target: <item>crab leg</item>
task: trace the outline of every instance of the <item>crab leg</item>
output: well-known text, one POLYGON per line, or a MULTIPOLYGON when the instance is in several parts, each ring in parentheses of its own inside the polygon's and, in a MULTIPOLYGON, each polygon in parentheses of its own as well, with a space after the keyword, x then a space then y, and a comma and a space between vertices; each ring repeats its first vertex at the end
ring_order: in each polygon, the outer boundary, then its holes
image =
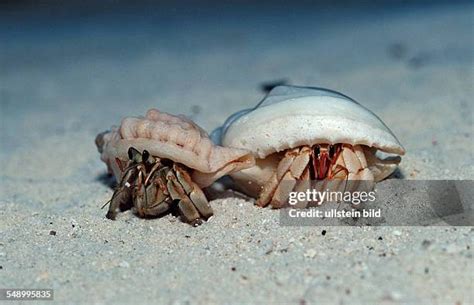
POLYGON ((117 210, 121 205, 131 201, 132 199, 132 192, 130 188, 126 186, 116 189, 110 201, 110 203, 108 211, 105 217, 112 220, 116 220, 117 210))
POLYGON ((294 188, 298 180, 300 180, 310 161, 311 149, 308 147, 303 147, 290 150, 286 152, 284 157, 280 162, 276 171, 262 191, 256 204, 263 207, 267 205, 271 202, 272 207, 276 208, 280 208, 287 202, 289 194, 294 188))
POLYGON ((174 171, 169 171, 167 175, 167 188, 169 192, 172 199, 179 201, 178 206, 186 222, 187 222, 193 225, 198 225, 202 222, 200 219, 200 214, 187 195, 181 184, 179 183, 177 178, 173 172, 174 171))
POLYGON ((279 184, 279 181, 275 172, 271 177, 266 183, 263 187, 255 204, 258 206, 262 207, 266 207, 270 202, 272 198, 275 191, 279 184))
POLYGON ((182 213, 185 219, 185 221, 193 226, 197 226, 201 225, 203 221, 202 220, 199 216, 199 214, 195 207, 188 197, 186 197, 179 201, 178 205, 179 209, 182 213), (197 217, 195 216, 197 213, 197 217))
POLYGON ((133 191, 133 198, 138 214, 143 217, 145 215, 145 211, 147 207, 148 197, 147 190, 146 186, 144 182, 146 175, 145 170, 140 168, 139 170, 140 170, 138 174, 136 186, 134 190, 133 191))
POLYGON ((168 211, 171 207, 172 201, 167 190, 166 186, 163 181, 159 178, 159 183, 150 185, 147 187, 147 191, 148 203, 152 202, 152 204, 147 205, 145 212, 148 215, 156 216, 157 215, 163 214, 168 211))
POLYGON ((256 202, 256 205, 263 207, 267 206, 270 202, 285 173, 289 170, 291 164, 298 153, 300 148, 295 148, 286 152, 284 157, 279 163, 276 172, 272 175, 270 179, 264 186, 256 202))
POLYGON ((212 216, 213 216, 213 211, 204 194, 200 188, 197 184, 193 182, 189 174, 181 167, 175 164, 173 168, 176 174, 177 179, 192 202, 202 216, 206 220, 212 216))
MULTIPOLYGON (((256 204, 263 207, 271 203, 273 208, 281 208, 288 201, 289 195, 293 190, 300 191, 304 191, 312 188, 320 191, 344 191, 367 190, 373 189, 374 183, 374 177, 371 171, 368 167, 363 148, 359 145, 353 146, 346 144, 339 144, 333 145, 321 144, 311 147, 305 146, 289 150, 285 154, 279 163, 275 172, 265 186, 264 186, 256 204)), ((309 202, 298 202, 298 207, 307 206, 309 202)))
MULTIPOLYGON (((311 177, 310 164, 308 164, 308 165, 304 170, 300 178, 300 180, 298 180, 294 189, 295 192, 304 192, 309 189, 311 188, 311 177)), ((300 201, 293 207, 298 208, 305 208, 311 203, 307 200, 303 201, 300 201)))
POLYGON ((148 207, 146 211, 146 215, 153 216, 161 215, 164 214, 170 210, 172 202, 171 202, 168 197, 166 200, 159 203, 153 206, 148 207))
MULTIPOLYGON (((151 184, 146 186, 146 201, 142 204, 143 208, 138 210, 140 216, 154 216, 162 214, 166 212, 170 209, 171 205, 171 201, 164 181, 165 177, 163 173, 170 169, 166 167, 159 169, 157 173, 159 176, 154 179, 151 184)), ((147 179, 150 177, 148 175, 147 179)))
POLYGON ((136 175, 136 168, 129 168, 125 173, 122 178, 117 188, 114 192, 111 199, 108 211, 105 217, 112 220, 116 220, 117 210, 119 207, 132 201, 132 190, 130 182, 134 180, 136 175))
POLYGON ((364 155, 366 156, 367 160, 367 166, 373 174, 375 181, 380 181, 384 179, 394 172, 401 160, 400 156, 394 156, 383 159, 378 158, 374 151, 377 151, 373 148, 364 147, 363 150, 365 151, 364 155))
POLYGON ((367 162, 362 149, 359 145, 353 146, 347 145, 343 145, 342 151, 338 158, 330 176, 327 178, 334 180, 342 178, 346 180, 344 191, 355 191, 356 189, 363 190, 369 190, 373 188, 373 182, 374 178, 371 172, 367 167, 367 162), (340 170, 338 171, 338 166, 340 170))
POLYGON ((293 161, 287 171, 284 175, 275 191, 272 199, 271 204, 273 208, 280 208, 288 202, 289 193, 294 189, 298 180, 300 180, 305 170, 310 162, 311 151, 311 147, 304 146, 293 159, 293 161))

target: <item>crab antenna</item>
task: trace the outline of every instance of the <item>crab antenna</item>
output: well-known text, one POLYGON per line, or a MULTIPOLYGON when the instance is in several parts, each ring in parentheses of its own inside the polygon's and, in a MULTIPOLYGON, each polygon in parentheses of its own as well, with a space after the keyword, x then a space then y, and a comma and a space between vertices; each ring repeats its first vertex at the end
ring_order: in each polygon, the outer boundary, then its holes
POLYGON ((106 206, 111 203, 111 202, 117 195, 118 194, 123 191, 123 189, 119 189, 119 188, 115 190, 113 196, 112 194, 112 198, 105 203, 101 208, 102 209, 106 206))
POLYGON ((111 203, 112 199, 108 200, 101 208, 102 209, 106 206, 111 203))

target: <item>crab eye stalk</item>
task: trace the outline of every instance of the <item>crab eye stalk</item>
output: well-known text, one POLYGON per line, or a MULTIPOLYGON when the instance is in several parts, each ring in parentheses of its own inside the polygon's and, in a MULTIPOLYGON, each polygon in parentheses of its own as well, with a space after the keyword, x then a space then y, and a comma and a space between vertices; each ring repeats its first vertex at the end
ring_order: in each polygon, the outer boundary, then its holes
POLYGON ((141 155, 139 151, 133 147, 130 147, 128 151, 128 156, 130 160, 139 163, 141 160, 141 155))

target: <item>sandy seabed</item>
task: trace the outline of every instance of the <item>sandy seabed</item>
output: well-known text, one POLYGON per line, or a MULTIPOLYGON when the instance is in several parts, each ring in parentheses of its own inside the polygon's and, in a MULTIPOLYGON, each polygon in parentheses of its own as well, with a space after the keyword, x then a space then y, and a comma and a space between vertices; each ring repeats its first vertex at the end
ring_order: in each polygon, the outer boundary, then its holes
MULTIPOLYGON (((349 8, 310 10, 294 7, 290 11, 276 7, 237 10, 224 7, 217 12, 201 9, 200 18, 188 19, 186 10, 179 10, 174 17, 156 12, 145 19, 129 14, 100 18, 92 14, 84 19, 47 20, 34 16, 23 22, 24 13, 0 12, 1 185, 0 190, 0 288, 53 288, 55 303, 94 304, 114 303, 215 304, 279 303, 302 304, 473 304, 473 228, 469 226, 351 226, 280 226, 279 211, 254 207, 253 201, 230 190, 216 193, 211 201, 216 217, 196 229, 170 215, 149 221, 137 218, 130 211, 120 214, 116 222, 105 219, 101 205, 111 197, 113 189, 94 145, 94 136, 127 115, 140 115, 152 106, 171 113, 185 113, 210 132, 234 111, 254 105, 263 96, 257 86, 263 81, 286 79, 293 84, 322 86, 346 93, 379 115, 398 137, 408 151, 396 176, 378 185, 380 190, 395 188, 396 179, 474 179, 473 139, 473 5, 437 5, 425 7, 349 8)), ((415 211, 419 200, 411 197, 412 206, 403 207, 415 211)))

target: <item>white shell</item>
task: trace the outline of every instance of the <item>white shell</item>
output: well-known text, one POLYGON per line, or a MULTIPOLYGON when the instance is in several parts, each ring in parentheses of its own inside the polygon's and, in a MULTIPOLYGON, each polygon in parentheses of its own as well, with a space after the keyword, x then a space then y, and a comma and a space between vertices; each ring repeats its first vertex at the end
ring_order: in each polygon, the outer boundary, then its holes
POLYGON ((349 97, 334 91, 318 88, 287 86, 277 86, 254 108, 243 110, 229 117, 222 127, 214 131, 212 138, 225 146, 249 150, 253 152, 256 157, 263 158, 273 153, 304 145, 345 143, 353 145, 366 145, 390 154, 403 155, 405 150, 393 133, 376 115, 349 97))

